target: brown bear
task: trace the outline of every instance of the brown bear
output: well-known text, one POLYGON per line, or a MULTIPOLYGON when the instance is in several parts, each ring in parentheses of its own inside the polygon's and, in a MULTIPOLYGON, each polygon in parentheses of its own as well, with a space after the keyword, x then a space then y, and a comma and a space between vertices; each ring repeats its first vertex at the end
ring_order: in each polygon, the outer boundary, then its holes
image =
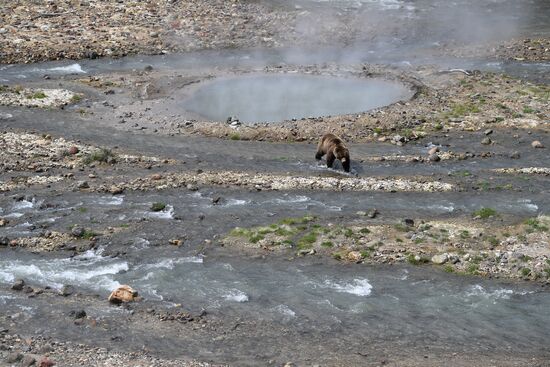
POLYGON ((322 136, 317 148, 317 152, 315 158, 319 161, 326 153, 327 167, 331 168, 333 164, 335 159, 340 160, 345 172, 350 172, 350 160, 349 151, 342 140, 338 137, 329 133, 322 136))

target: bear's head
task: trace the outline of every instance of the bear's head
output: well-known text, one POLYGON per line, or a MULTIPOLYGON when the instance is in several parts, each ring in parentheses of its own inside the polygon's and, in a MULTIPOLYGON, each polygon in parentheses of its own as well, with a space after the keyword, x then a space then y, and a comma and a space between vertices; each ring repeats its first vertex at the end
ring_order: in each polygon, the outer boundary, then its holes
POLYGON ((350 164, 351 164, 350 160, 349 151, 347 148, 341 146, 336 148, 334 152, 337 159, 341 161, 343 168, 345 172, 350 172, 350 164))

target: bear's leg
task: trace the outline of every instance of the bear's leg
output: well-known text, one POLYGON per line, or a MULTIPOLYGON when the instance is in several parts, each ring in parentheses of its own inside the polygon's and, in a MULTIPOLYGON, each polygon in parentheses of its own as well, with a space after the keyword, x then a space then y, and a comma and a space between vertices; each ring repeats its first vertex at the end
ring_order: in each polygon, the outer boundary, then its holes
POLYGON ((318 144, 317 151, 315 157, 316 160, 320 160, 325 153, 324 152, 322 148, 323 144, 322 145, 323 141, 321 140, 318 144))
POLYGON ((327 152, 327 167, 332 168, 334 162, 336 158, 332 151, 331 150, 328 154, 327 152))

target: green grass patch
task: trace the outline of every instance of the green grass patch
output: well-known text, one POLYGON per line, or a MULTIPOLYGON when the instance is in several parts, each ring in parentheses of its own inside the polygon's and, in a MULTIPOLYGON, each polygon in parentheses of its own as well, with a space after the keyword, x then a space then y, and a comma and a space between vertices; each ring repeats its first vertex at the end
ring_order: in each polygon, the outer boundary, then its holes
POLYGON ((447 264, 446 266, 445 264, 444 271, 448 273, 453 273, 455 271, 453 266, 449 264, 447 264))
POLYGON ((462 230, 459 234, 460 238, 462 239, 466 239, 471 238, 471 236, 469 232, 470 231, 464 230, 462 230))
POLYGON ((28 99, 42 99, 47 98, 47 96, 43 91, 39 91, 27 96, 28 99))
POLYGON ((235 133, 234 133, 230 135, 230 140, 235 140, 233 141, 240 140, 241 140, 241 138, 239 134, 235 133))
POLYGON ((529 229, 531 229, 531 231, 546 232, 549 230, 548 226, 547 226, 543 224, 536 218, 530 218, 525 221, 525 224, 529 226, 529 229))
POLYGON ((333 242, 329 241, 325 241, 321 243, 322 248, 323 247, 330 248, 334 247, 334 246, 333 242))
POLYGON ((114 153, 109 149, 103 148, 100 149, 95 151, 89 154, 85 157, 84 157, 83 161, 85 164, 89 164, 94 162, 107 163, 112 163, 116 162, 116 157, 114 153))
POLYGON ((531 270, 528 268, 522 268, 520 272, 521 272, 522 276, 527 276, 531 274, 531 270))
POLYGON ((491 217, 493 217, 497 215, 497 211, 495 209, 491 208, 486 208, 484 207, 474 212, 473 214, 475 217, 479 217, 482 219, 487 219, 491 217))

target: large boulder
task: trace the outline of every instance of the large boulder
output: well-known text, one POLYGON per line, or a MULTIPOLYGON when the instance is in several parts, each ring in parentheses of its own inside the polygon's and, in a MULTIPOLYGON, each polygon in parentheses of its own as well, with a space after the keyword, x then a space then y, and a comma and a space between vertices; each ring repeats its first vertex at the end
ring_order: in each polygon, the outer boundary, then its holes
POLYGON ((138 295, 138 292, 134 290, 128 285, 122 285, 113 291, 112 291, 108 298, 109 302, 118 304, 130 302, 135 301, 138 295))

